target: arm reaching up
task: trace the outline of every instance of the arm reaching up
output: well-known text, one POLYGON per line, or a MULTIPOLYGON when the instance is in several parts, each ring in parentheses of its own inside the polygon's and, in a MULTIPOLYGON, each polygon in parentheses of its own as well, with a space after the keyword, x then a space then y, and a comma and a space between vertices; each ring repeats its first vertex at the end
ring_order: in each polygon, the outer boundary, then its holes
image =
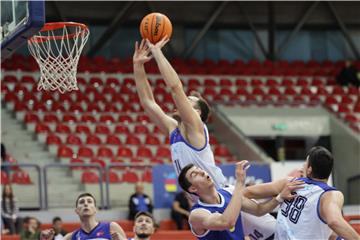
POLYGON ((137 90, 140 102, 147 114, 156 125, 161 129, 163 133, 168 134, 177 126, 177 122, 172 118, 166 115, 160 107, 155 101, 152 90, 147 78, 144 66, 145 63, 151 60, 150 49, 146 45, 143 39, 139 47, 138 42, 135 43, 135 51, 133 56, 133 60, 134 76, 137 90))

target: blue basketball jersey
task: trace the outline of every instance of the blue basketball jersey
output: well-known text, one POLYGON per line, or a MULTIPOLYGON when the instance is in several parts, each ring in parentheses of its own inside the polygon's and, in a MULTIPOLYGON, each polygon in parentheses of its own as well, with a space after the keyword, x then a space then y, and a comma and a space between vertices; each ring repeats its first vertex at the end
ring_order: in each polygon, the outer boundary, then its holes
MULTIPOLYGON (((200 240, 243 240, 244 237, 241 218, 241 214, 240 214, 233 229, 224 230, 220 231, 207 230, 203 235, 197 235, 193 230, 192 233, 200 240)), ((191 211, 198 209, 203 209, 212 213, 223 213, 230 202, 232 195, 229 191, 225 189, 219 189, 218 192, 221 200, 221 204, 210 204, 202 203, 200 200, 193 206, 191 211)))
POLYGON ((81 228, 73 232, 71 240, 111 240, 110 227, 110 222, 99 222, 97 226, 88 233, 82 230, 81 228))

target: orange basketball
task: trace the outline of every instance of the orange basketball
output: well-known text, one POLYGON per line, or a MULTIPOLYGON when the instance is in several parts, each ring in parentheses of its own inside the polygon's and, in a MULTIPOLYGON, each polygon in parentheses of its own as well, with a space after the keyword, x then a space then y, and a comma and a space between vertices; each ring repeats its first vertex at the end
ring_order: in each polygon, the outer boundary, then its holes
POLYGON ((140 25, 140 32, 143 39, 149 39, 150 42, 154 44, 162 39, 166 34, 169 39, 171 37, 172 31, 172 25, 168 17, 163 14, 159 13, 150 13, 143 18, 140 25))

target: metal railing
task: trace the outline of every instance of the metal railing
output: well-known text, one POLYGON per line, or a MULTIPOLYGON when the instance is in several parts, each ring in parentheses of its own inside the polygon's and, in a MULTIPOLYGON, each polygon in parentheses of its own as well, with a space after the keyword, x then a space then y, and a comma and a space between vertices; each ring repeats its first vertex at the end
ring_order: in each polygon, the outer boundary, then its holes
POLYGON ((90 168, 96 168, 99 173, 99 178, 100 198, 100 203, 101 208, 105 208, 104 194, 102 182, 103 182, 103 176, 102 167, 98 164, 86 164, 76 163, 72 163, 70 164, 48 164, 43 167, 44 185, 44 209, 48 210, 48 188, 47 181, 48 177, 47 176, 47 171, 52 168, 65 168, 80 167, 85 169, 90 168))
MULTIPOLYGON (((33 168, 36 170, 38 177, 38 198, 39 208, 41 209, 43 208, 42 197, 42 188, 41 186, 42 182, 41 169, 39 165, 35 164, 17 163, 16 164, 4 162, 0 165, 3 167, 7 167, 12 168, 16 167, 27 168, 33 168)), ((9 170, 13 172, 19 171, 20 170, 9 170)))

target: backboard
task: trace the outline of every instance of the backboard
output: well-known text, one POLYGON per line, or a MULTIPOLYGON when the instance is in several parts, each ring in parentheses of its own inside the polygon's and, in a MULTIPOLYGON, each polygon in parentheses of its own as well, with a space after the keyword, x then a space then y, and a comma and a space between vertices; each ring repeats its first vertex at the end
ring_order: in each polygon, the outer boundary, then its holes
POLYGON ((28 38, 39 31, 43 26, 45 22, 45 4, 44 0, 28 1, 10 0, 1 1, 1 55, 2 53, 1 61, 8 57, 18 48, 25 44, 28 38))

